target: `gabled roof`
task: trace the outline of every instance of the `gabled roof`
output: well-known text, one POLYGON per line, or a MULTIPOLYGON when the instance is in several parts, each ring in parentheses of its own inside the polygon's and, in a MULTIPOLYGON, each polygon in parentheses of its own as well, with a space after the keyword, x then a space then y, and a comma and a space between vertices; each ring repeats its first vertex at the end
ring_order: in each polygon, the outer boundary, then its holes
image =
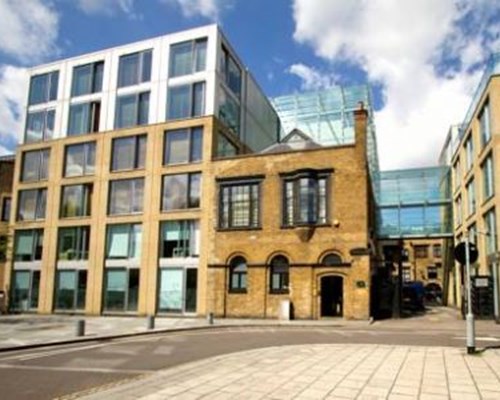
POLYGON ((272 145, 262 150, 260 153, 277 153, 310 149, 315 149, 323 147, 310 138, 309 136, 299 129, 296 128, 291 131, 278 143, 272 145))

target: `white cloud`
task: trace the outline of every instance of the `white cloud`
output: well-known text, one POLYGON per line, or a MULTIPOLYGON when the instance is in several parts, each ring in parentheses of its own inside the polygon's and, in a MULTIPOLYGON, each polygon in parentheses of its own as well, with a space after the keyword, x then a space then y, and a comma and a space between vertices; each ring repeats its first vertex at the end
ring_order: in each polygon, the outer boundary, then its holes
POLYGON ((214 21, 219 21, 221 13, 233 7, 235 0, 159 0, 166 4, 173 4, 179 6, 184 16, 188 18, 196 16, 201 16, 214 21))
POLYGON ((0 3, 0 24, 0 51, 9 55, 24 63, 39 62, 45 58, 57 53, 58 49, 55 43, 58 35, 59 23, 59 16, 50 1, 34 0, 2 0, 0 3))
POLYGON ((328 73, 323 73, 312 67, 310 67, 301 63, 290 65, 286 71, 291 74, 298 76, 302 80, 301 87, 302 90, 312 90, 331 87, 335 85, 337 78, 336 76, 328 73))
POLYGON ((370 83, 381 83, 384 89, 385 105, 376 115, 377 132, 381 165, 383 169, 435 164, 446 134, 450 125, 462 121, 480 73, 473 67, 482 62, 498 41, 499 21, 488 17, 495 7, 500 12, 498 3, 484 0, 373 0, 369 1, 321 0, 294 0, 295 40, 311 46, 317 55, 333 62, 342 60, 354 63, 366 71, 370 83), (455 61, 449 65, 441 63, 444 59, 455 61))
POLYGON ((11 152, 13 150, 9 144, 18 142, 18 136, 21 130, 21 119, 25 97, 28 88, 27 71, 25 68, 21 68, 9 65, 4 65, 0 67, 0 143, 1 151, 7 151, 11 152))
POLYGON ((101 15, 112 16, 119 12, 125 13, 127 15, 132 18, 137 18, 139 15, 135 13, 134 8, 135 0, 78 0, 78 5, 81 10, 87 14, 92 15, 101 15))

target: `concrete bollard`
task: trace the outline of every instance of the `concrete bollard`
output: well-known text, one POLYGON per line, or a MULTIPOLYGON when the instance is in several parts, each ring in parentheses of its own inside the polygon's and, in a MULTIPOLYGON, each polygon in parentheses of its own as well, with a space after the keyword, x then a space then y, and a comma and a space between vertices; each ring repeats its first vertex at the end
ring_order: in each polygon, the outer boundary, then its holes
POLYGON ((77 320, 76 323, 76 336, 79 337, 85 336, 85 320, 77 320))
POLYGON ((155 316, 153 315, 148 315, 147 318, 147 329, 150 330, 156 329, 155 328, 155 316))
POLYGON ((214 323, 214 314, 211 312, 207 314, 207 321, 209 325, 213 325, 214 323))

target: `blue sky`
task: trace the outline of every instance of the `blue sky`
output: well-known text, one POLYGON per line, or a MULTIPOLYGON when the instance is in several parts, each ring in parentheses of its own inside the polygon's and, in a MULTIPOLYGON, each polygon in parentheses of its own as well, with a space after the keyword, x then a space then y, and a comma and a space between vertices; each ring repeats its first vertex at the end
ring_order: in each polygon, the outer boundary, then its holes
POLYGON ((399 168, 434 164, 450 124, 461 122, 480 77, 484 62, 492 51, 500 51, 500 1, 485 0, 234 0, 0 0, 0 129, 0 154, 14 150, 20 128, 20 115, 24 112, 22 102, 26 85, 24 68, 43 63, 214 22, 218 22, 240 56, 268 96, 276 96, 302 90, 319 89, 333 85, 370 84, 374 92, 377 130, 381 163, 383 168, 399 168))

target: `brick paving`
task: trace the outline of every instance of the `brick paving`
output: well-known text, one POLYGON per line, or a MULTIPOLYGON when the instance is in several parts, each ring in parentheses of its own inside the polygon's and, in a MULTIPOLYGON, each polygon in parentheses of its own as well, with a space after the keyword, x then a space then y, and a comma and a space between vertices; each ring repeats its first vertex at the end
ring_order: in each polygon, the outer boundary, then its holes
POLYGON ((271 347, 219 356, 161 371, 142 379, 124 382, 107 389, 94 389, 93 393, 80 393, 78 397, 88 400, 125 400, 136 399, 149 400, 172 399, 178 400, 199 399, 272 399, 276 400, 297 399, 370 399, 408 400, 413 399, 430 400, 453 399, 461 400, 476 399, 500 400, 500 349, 489 349, 476 355, 467 355, 463 349, 444 347, 428 347, 381 345, 350 345, 326 344, 271 347))

